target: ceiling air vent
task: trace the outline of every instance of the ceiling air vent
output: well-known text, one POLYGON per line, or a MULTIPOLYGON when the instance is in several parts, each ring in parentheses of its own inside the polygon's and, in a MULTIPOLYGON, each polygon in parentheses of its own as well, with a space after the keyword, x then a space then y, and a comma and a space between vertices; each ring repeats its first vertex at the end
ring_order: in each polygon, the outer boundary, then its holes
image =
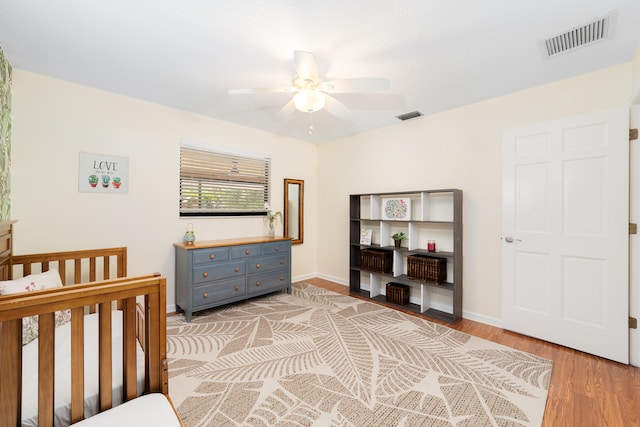
POLYGON ((598 42, 604 41, 613 37, 615 24, 616 11, 610 13, 606 16, 595 20, 589 23, 572 29, 568 31, 539 42, 542 53, 545 59, 549 58, 572 51, 578 48, 594 44, 598 42))
POLYGON ((395 116, 399 119, 403 121, 411 119, 422 116, 424 115, 418 111, 414 111, 408 113, 402 114, 398 116, 395 116))

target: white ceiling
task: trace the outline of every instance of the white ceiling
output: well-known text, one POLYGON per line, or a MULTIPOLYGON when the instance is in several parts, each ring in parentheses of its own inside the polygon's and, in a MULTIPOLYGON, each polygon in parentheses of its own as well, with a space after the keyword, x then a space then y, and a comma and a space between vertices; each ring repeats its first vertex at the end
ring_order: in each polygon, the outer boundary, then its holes
POLYGON ((416 110, 429 114, 587 72, 631 61, 640 38, 640 0, 227 0, 0 0, 0 45, 13 67, 161 104, 311 142, 321 142, 399 122, 394 116, 416 110), (289 86, 294 73, 293 50, 307 50, 315 54, 322 80, 359 77, 389 77, 391 90, 379 93, 334 95, 353 112, 349 120, 341 120, 325 111, 310 114, 295 112, 285 120, 274 120, 280 108, 288 102, 292 94, 273 93, 230 96, 228 89, 279 86, 289 86), (546 60, 541 56, 539 41, 602 17, 613 10, 618 10, 614 38, 546 60), (308 133, 310 119, 315 129, 312 135, 308 133))

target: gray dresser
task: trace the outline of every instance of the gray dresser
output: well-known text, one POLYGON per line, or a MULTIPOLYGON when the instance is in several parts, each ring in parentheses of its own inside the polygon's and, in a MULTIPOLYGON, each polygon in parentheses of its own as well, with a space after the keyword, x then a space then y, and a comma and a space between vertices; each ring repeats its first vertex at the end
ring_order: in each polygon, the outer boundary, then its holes
POLYGON ((291 243, 288 238, 274 237, 257 237, 252 238, 194 242, 191 246, 184 243, 175 243, 176 269, 175 291, 177 308, 185 313, 186 321, 190 322, 194 312, 261 295, 284 289, 289 293, 291 292, 291 243))

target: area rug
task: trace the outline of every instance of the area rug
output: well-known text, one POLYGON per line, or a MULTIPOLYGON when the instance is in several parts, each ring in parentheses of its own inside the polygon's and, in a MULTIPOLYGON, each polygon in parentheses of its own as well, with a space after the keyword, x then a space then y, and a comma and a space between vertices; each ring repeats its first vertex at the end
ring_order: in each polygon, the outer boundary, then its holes
POLYGON ((181 316, 172 316, 167 319, 170 396, 185 427, 212 426, 540 426, 542 421, 552 365, 548 360, 477 338, 396 310, 306 284, 295 284, 291 295, 280 293, 227 306, 196 315, 190 324, 181 316))

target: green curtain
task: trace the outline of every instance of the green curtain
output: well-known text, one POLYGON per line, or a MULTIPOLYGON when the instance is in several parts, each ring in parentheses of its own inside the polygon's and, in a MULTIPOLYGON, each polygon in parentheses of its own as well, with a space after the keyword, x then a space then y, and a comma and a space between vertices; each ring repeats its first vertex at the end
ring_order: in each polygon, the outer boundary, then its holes
POLYGON ((10 170, 11 148, 11 78, 12 68, 5 56, 1 47, 0 50, 0 207, 0 221, 5 221, 10 219, 10 170))

